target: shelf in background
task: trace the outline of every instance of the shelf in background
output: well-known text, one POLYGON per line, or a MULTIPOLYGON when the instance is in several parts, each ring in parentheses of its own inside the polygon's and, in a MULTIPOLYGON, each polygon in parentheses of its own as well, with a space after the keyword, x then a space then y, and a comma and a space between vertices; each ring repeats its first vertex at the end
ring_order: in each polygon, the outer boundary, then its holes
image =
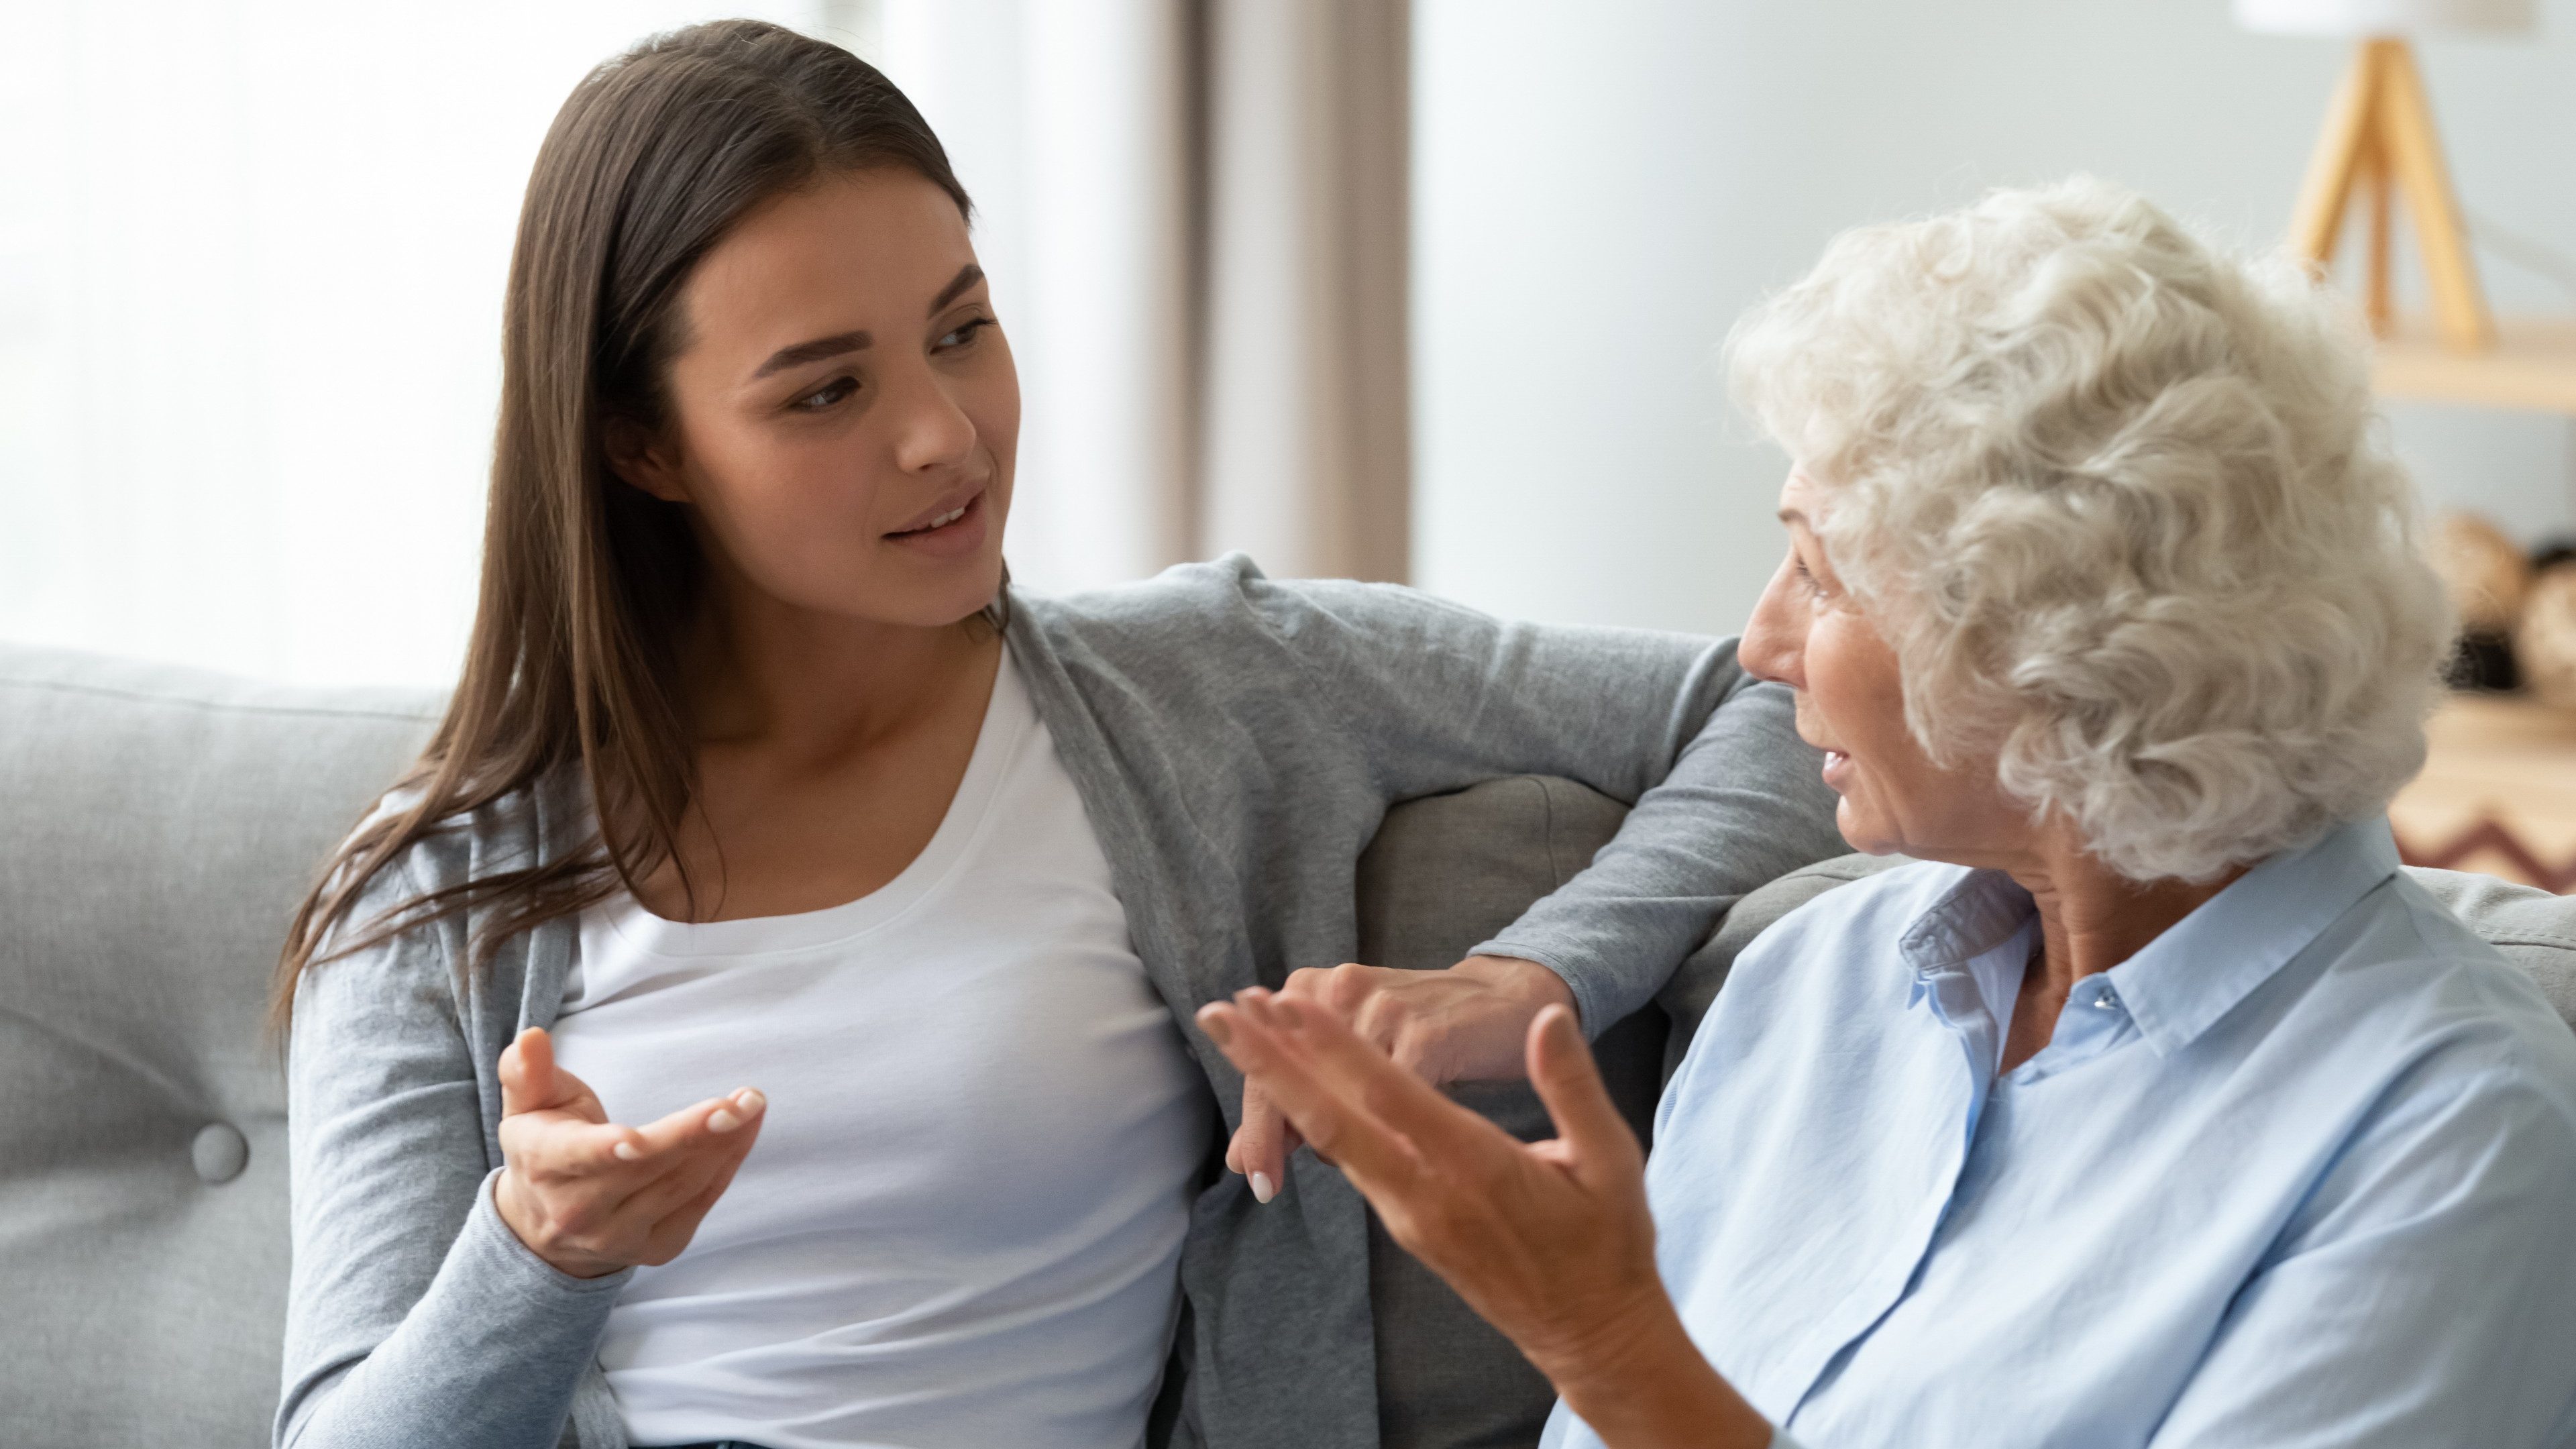
POLYGON ((2576 893, 2576 713, 2517 696, 2457 694, 2448 698, 2428 723, 2428 757, 2424 770, 2391 801, 2389 815, 2402 854, 2410 864, 2483 872, 2560 893, 2576 893))
POLYGON ((2379 339, 2374 370, 2374 384, 2382 397, 2576 414, 2576 318, 2497 318, 2498 344, 2491 350, 2476 354, 2450 353, 2436 342, 2426 318, 2400 317, 2392 335, 2379 339))

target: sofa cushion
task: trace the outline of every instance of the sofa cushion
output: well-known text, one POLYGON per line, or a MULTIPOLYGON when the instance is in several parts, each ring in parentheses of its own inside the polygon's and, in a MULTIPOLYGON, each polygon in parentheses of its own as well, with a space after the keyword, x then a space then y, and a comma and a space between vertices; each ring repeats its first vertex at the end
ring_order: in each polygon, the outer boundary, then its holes
POLYGON ((285 1109, 278 1051, 262 1031, 266 990, 293 906, 323 855, 425 742, 437 701, 411 693, 284 689, 55 651, 0 645, 0 1070, 0 1094, 17 1105, 0 1122, 0 1410, 9 1443, 265 1445, 276 1400, 287 1256, 285 1109))
POLYGON ((2576 900, 2482 874, 2411 867, 2408 872, 2467 925, 2531 975, 2563 1019, 2576 1028, 2576 900))

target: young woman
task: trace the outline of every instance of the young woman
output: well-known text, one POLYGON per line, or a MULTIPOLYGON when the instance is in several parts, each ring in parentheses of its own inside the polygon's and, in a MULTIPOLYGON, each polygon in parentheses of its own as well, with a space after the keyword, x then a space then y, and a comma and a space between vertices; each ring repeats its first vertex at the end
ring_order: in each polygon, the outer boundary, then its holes
POLYGON ((1011 591, 1001 562, 1019 404, 1010 355, 969 237, 967 199, 922 120, 884 77, 841 50, 763 24, 729 21, 657 39, 595 71, 559 114, 530 180, 507 299, 504 381, 480 608, 462 685, 422 762, 347 841, 297 920, 281 971, 291 1033, 295 1260, 278 1443, 535 1446, 728 1441, 771 1447, 1375 1443, 1364 1221, 1358 1199, 1257 1114, 1216 1175, 1214 1122, 1240 1113, 1240 1077, 1185 1021, 1202 1004, 1266 983, 1325 1001, 1437 1079, 1512 1074, 1526 1023, 1555 1002, 1597 1031, 1641 1004, 1736 894, 1835 847, 1830 806, 1781 692, 1746 679, 1727 645, 1672 636, 1519 628, 1385 586, 1272 583, 1239 558, 1077 600, 1011 591), (1324 970, 1354 953, 1352 867, 1390 802, 1513 771, 1559 772, 1636 803, 1622 834, 1583 875, 1447 972, 1324 970))

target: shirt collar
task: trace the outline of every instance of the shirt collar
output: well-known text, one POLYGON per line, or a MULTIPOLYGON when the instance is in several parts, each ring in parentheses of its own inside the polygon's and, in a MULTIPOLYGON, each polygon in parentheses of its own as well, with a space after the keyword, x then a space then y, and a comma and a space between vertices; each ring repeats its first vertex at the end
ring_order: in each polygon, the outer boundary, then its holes
MULTIPOLYGON (((2377 817, 2337 825, 2313 844, 2267 858, 2104 976, 2104 982, 2160 1057, 2183 1050, 2297 955, 2354 904, 2397 872, 2400 862, 2387 820, 2377 817)), ((2031 896, 2001 870, 1966 870, 1899 937, 1899 954, 1915 975, 1913 1001, 1925 999, 1933 976, 1956 970, 2010 940, 2034 912, 2031 896)))
POLYGON ((1933 901, 1898 940, 1899 956, 1919 979, 1956 969, 2009 940, 2034 913, 2031 895, 2002 870, 1968 869, 1933 901))
POLYGON ((2401 863, 2386 818, 2373 817, 2337 825, 2314 843, 2264 860, 2105 975, 2132 1019, 2161 1057, 2182 1051, 2311 944, 2359 900, 2395 875, 2401 863))

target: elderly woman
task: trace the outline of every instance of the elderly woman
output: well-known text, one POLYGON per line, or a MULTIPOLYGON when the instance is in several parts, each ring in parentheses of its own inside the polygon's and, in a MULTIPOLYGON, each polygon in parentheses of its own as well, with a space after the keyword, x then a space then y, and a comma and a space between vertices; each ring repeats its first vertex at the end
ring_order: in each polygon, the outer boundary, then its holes
POLYGON ((1796 910, 1746 950, 1661 1103, 1651 1167, 1602 1094, 1572 1017, 1555 1007, 1531 1028, 1527 1057, 1561 1137, 1524 1148, 1419 1085, 1319 1010, 1256 992, 1203 1012, 1203 1026, 1376 1205, 1392 1231, 1515 1341, 1564 1396, 1545 1442, 1561 1446, 2286 1446, 2566 1445, 2576 1422, 2576 1043, 2529 982, 2400 873, 2382 807, 2416 768, 2447 617, 2413 539, 2408 482, 2377 439, 2358 338, 2292 267, 2220 257, 2135 195, 2079 181, 1838 240, 1812 275, 1746 320, 1730 345, 1733 385, 1796 462, 1780 498, 1791 547, 1742 645, 1747 667, 1791 685, 1852 844, 1920 858, 1796 910))

